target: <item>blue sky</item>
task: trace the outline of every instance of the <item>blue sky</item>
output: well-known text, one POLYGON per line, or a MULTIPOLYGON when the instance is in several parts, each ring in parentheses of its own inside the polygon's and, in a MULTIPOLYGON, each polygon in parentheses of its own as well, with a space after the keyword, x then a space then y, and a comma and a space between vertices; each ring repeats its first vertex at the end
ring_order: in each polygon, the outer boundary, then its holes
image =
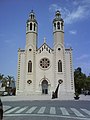
POLYGON ((25 49, 26 36, 25 32, 26 30, 25 25, 26 27, 26 22, 28 18, 30 11, 33 9, 35 13, 38 24, 38 47, 40 47, 43 43, 44 36, 45 38, 46 36, 46 41, 49 46, 52 47, 53 45, 53 36, 52 23, 55 13, 56 10, 60 10, 62 15, 62 17, 64 20, 65 43, 65 47, 67 48, 72 47, 73 49, 73 65, 75 70, 77 67, 81 67, 83 72, 87 75, 89 75, 90 71, 90 0, 0 0, 0 73, 3 73, 5 76, 10 75, 15 77, 16 79, 17 69, 17 61, 18 57, 17 52, 19 47, 20 48, 25 49))

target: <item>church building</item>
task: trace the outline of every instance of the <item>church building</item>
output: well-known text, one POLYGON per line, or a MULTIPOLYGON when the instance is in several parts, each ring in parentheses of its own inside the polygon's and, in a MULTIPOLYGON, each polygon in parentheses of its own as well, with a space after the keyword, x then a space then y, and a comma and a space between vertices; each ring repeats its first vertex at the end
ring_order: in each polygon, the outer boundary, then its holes
POLYGON ((64 43, 64 22, 61 16, 61 15, 60 11, 57 10, 55 14, 55 16, 52 23, 53 27, 52 33, 49 34, 53 34, 53 48, 50 47, 46 42, 45 38, 44 37, 44 42, 39 49, 37 44, 38 42, 38 23, 36 19, 35 14, 33 11, 30 12, 29 17, 26 23, 26 42, 25 49, 18 49, 18 62, 17 79, 16 94, 19 95, 44 95, 46 94, 51 95, 53 91, 57 88, 58 82, 60 80, 64 81, 60 84, 60 86, 58 92, 58 94, 67 95, 73 95, 74 93, 74 77, 73 72, 72 53, 72 48, 65 48, 64 43))

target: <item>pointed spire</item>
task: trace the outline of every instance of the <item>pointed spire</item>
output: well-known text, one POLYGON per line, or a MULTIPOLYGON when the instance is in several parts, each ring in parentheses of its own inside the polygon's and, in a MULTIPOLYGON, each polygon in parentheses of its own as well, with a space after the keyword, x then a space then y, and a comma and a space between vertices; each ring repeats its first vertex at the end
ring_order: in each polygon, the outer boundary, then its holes
POLYGON ((59 10, 57 10, 55 14, 55 16, 57 19, 61 19, 61 15, 59 10))
POLYGON ((31 12, 29 14, 29 19, 26 21, 28 22, 32 21, 37 23, 37 22, 34 11, 32 9, 31 12))
POLYGON ((55 18, 54 18, 53 22, 57 21, 61 21, 64 22, 62 18, 61 19, 61 14, 59 10, 57 10, 55 14, 55 18))
POLYGON ((34 18, 35 20, 35 14, 33 10, 32 9, 29 15, 29 19, 33 20, 34 18))

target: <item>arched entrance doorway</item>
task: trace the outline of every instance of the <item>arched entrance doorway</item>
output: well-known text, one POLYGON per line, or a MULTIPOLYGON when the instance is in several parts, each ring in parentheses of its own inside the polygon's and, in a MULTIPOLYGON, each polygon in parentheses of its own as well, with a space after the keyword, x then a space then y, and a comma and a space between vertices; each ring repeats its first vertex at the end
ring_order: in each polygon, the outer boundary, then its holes
POLYGON ((48 94, 48 82, 45 80, 43 80, 42 83, 42 94, 48 94))

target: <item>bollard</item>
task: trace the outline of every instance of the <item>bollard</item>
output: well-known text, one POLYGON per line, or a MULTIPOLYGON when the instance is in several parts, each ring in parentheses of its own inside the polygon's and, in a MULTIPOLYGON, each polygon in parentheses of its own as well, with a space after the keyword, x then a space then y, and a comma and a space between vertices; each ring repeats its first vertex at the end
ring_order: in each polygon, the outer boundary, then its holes
POLYGON ((3 105, 1 99, 0 100, 0 120, 4 119, 3 118, 3 105))

